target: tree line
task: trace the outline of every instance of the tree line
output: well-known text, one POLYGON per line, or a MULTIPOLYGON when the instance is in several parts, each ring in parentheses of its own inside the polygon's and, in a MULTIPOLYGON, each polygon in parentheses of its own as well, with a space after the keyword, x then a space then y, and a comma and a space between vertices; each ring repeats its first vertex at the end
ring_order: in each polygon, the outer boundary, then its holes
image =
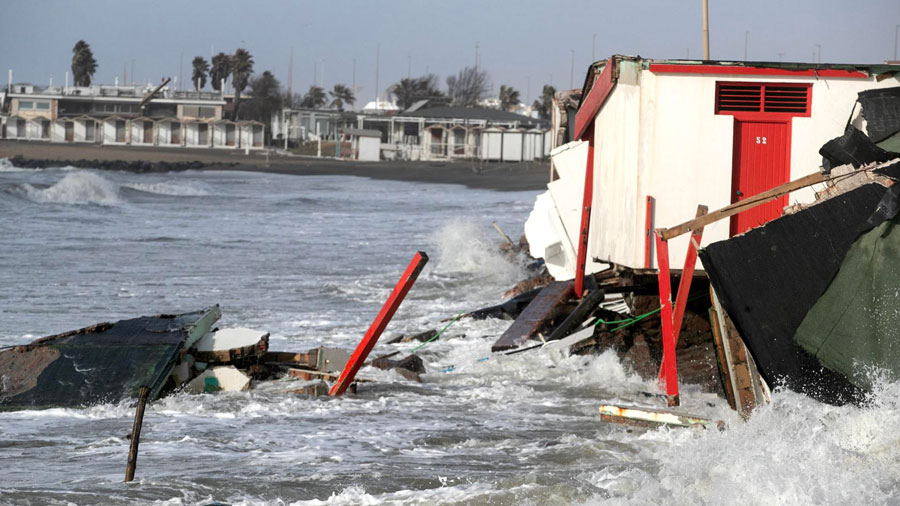
MULTIPOLYGON (((230 79, 235 92, 233 119, 254 119, 266 122, 284 105, 291 107, 318 108, 329 106, 340 111, 356 102, 354 90, 344 84, 335 84, 328 93, 321 86, 311 85, 307 93, 291 95, 282 91, 280 83, 270 71, 264 71, 261 75, 253 76, 254 61, 249 51, 240 47, 231 54, 220 52, 208 61, 202 56, 193 57, 191 81, 198 92, 209 83, 213 90, 221 91, 223 83, 230 79), (242 104, 241 94, 249 89, 250 98, 242 104)), ((467 107, 475 107, 486 97, 490 87, 490 79, 486 70, 467 67, 446 78, 446 89, 441 89, 437 75, 429 74, 414 78, 404 78, 389 87, 387 91, 402 111, 420 101, 425 100, 432 106, 449 105, 467 107)), ((89 86, 97 69, 97 63, 87 42, 80 40, 73 46, 72 70, 76 86, 89 86)), ((502 110, 510 111, 521 103, 520 92, 511 86, 501 84, 499 92, 499 105, 502 110)), ((551 85, 544 85, 541 96, 531 104, 541 118, 549 118, 553 96, 556 90, 551 85)))

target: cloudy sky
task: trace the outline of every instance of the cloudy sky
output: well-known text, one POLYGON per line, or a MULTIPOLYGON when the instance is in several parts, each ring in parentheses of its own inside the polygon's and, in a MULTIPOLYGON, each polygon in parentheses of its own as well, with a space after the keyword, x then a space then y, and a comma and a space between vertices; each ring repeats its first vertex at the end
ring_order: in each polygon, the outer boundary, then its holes
MULTIPOLYGON (((111 83, 126 70, 143 83, 181 75, 190 76, 191 58, 245 46, 255 58, 255 71, 271 70, 286 88, 292 46, 294 55, 293 90, 302 92, 317 80, 329 88, 336 83, 352 84, 354 75, 363 102, 402 77, 436 73, 443 80, 463 67, 474 65, 477 41, 480 67, 488 70, 495 92, 502 83, 516 87, 525 99, 534 99, 544 83, 563 88, 570 86, 574 50, 574 81, 577 86, 593 56, 598 60, 615 53, 658 58, 701 57, 701 0, 595 1, 508 0, 400 1, 385 0, 275 1, 173 1, 81 0, 77 1, 5 0, 0 6, 0 70, 14 69, 14 82, 61 83, 70 65, 72 45, 80 38, 90 43, 99 66, 94 82, 111 83), (376 52, 380 55, 379 78, 376 84, 376 52)), ((820 44, 822 62, 877 63, 894 57, 895 29, 900 22, 900 0, 709 0, 712 59, 743 59, 748 31, 748 60, 813 61, 820 44)))

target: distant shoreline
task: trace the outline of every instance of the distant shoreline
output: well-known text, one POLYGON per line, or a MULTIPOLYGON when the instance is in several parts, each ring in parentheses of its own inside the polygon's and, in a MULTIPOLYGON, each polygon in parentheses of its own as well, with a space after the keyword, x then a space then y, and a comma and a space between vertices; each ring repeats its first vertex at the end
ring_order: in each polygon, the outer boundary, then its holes
POLYGON ((549 164, 545 162, 506 163, 469 161, 439 162, 414 162, 392 161, 370 162, 343 161, 323 158, 271 156, 267 160, 265 154, 253 153, 246 155, 243 151, 231 150, 123 146, 103 146, 91 144, 58 144, 29 141, 0 140, 0 158, 21 159, 20 163, 28 167, 47 167, 67 165, 104 170, 120 170, 134 172, 159 172, 189 170, 228 170, 300 175, 346 175, 388 180, 463 185, 470 188, 503 191, 536 191, 545 189, 549 178, 549 164))

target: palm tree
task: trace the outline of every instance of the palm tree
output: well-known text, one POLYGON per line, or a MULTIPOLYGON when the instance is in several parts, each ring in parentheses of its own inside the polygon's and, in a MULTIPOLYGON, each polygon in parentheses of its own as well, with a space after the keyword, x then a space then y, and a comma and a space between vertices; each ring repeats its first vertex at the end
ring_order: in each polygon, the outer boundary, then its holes
POLYGON ((193 72, 191 77, 197 91, 205 87, 210 67, 209 63, 201 56, 197 56, 192 60, 193 72))
POLYGON ((407 109, 419 100, 428 100, 434 103, 442 103, 448 101, 443 92, 439 89, 437 76, 433 74, 429 74, 416 78, 404 78, 390 87, 389 91, 396 101, 401 110, 407 109))
POLYGON ((231 64, 230 57, 221 51, 220 53, 212 57, 212 66, 210 74, 211 84, 212 88, 217 91, 221 91, 223 80, 227 80, 231 73, 231 64))
POLYGON ((300 107, 309 108, 318 108, 323 106, 327 101, 327 97, 323 88, 318 86, 312 85, 304 96, 300 104, 300 107))
POLYGON ((501 85, 499 93, 500 106, 503 111, 508 111, 520 103, 519 92, 510 86, 501 85))
POLYGON ((339 111, 343 111, 344 103, 352 105, 355 101, 355 97, 352 90, 343 84, 335 84, 333 88, 329 93, 333 98, 330 106, 336 107, 339 111))
POLYGON ((249 78, 253 71, 253 64, 252 55, 245 49, 239 47, 231 57, 232 79, 232 84, 235 90, 234 109, 234 119, 237 119, 240 105, 240 93, 248 86, 249 78))
POLYGON ((542 95, 540 99, 533 102, 533 107, 539 114, 540 118, 545 119, 549 118, 552 106, 552 102, 556 91, 554 87, 550 85, 544 85, 542 91, 542 95))
POLYGON ((71 66, 75 86, 90 86, 92 78, 96 71, 97 65, 89 45, 83 40, 79 40, 72 49, 73 54, 71 66))

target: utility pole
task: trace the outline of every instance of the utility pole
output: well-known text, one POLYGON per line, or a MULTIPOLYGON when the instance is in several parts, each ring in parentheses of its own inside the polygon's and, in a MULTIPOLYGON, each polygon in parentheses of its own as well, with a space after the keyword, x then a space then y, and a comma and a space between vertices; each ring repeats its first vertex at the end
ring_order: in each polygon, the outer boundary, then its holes
POLYGON ((749 30, 746 30, 745 33, 744 57, 744 61, 748 61, 748 48, 749 34, 749 30))
POLYGON ((477 73, 479 62, 479 43, 476 39, 475 44, 475 69, 477 73))
POLYGON ((777 54, 779 57, 779 61, 783 61, 783 55, 786 53, 782 52, 778 52, 777 54))
POLYGON ((380 43, 378 43, 376 47, 376 58, 375 81, 375 92, 376 110, 378 109, 379 99, 379 83, 380 49, 380 43))
POLYGON ((896 25, 895 28, 895 34, 894 55, 894 61, 897 61, 898 57, 898 38, 900 38, 900 25, 896 25))
POLYGON ((821 48, 822 48, 821 44, 816 44, 817 52, 817 63, 821 63, 821 48))
POLYGON ((408 55, 408 68, 407 79, 410 79, 411 77, 411 55, 408 55))
POLYGON ((709 34, 708 11, 708 0, 702 0, 702 18, 703 40, 703 56, 704 60, 710 60, 709 47, 709 34))
POLYGON ((594 63, 596 60, 595 54, 596 38, 597 34, 595 32, 592 36, 592 44, 591 63, 594 63))
POLYGON ((183 86, 183 50, 181 53, 180 59, 179 80, 179 86, 183 86))
POLYGON ((574 89, 574 50, 570 50, 570 89, 574 89))
POLYGON ((135 76, 134 69, 135 59, 132 59, 131 62, 131 81, 133 85, 135 81, 135 76))
MULTIPOLYGON (((356 87, 356 60, 354 57, 352 60, 352 86, 354 97, 358 97, 358 91, 356 87)), ((356 101, 352 106, 354 111, 356 101)))
POLYGON ((294 49, 291 45, 290 51, 290 55, 288 71, 288 107, 294 107, 292 102, 293 98, 292 88, 293 72, 293 57, 294 49))
POLYGON ((526 93, 526 105, 530 105, 530 75, 526 77, 527 82, 526 93))
POLYGON ((126 62, 124 63, 123 64, 123 85, 127 85, 127 62, 126 62))

